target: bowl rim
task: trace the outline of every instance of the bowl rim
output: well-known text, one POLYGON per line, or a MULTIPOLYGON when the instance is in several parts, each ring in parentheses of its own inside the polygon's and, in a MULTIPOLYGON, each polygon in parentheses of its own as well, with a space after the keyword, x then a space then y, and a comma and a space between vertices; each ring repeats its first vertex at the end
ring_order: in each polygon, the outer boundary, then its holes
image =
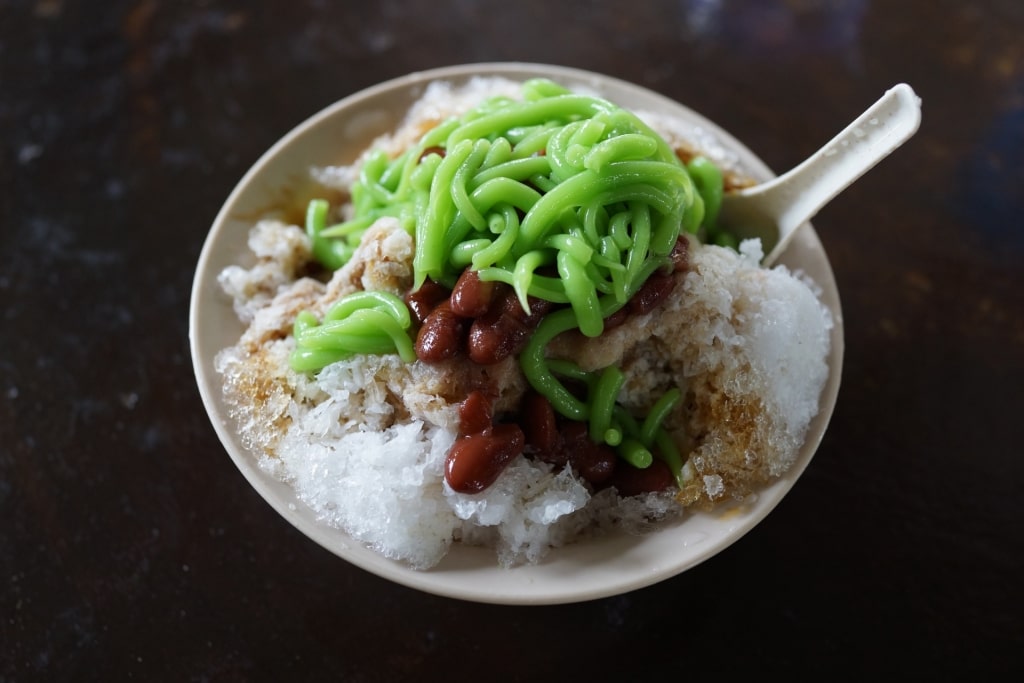
MULTIPOLYGON (((281 481, 271 482, 239 440, 221 402, 212 359, 218 349, 210 350, 202 313, 216 275, 214 264, 225 239, 224 228, 255 180, 296 141, 350 110, 395 93, 422 88, 432 81, 461 81, 477 75, 520 79, 533 75, 628 96, 638 96, 710 132, 723 146, 741 155, 745 169, 763 181, 775 175, 766 164, 729 132, 684 105, 648 88, 605 74, 571 67, 527 62, 477 62, 416 71, 361 89, 331 104, 296 125, 269 148, 238 181, 216 215, 202 247, 192 285, 189 316, 189 345, 199 394, 219 440, 247 481, 281 516, 320 546, 363 570, 400 585, 440 596, 482 603, 518 605, 559 604, 592 600, 644 588, 687 571, 731 546, 771 513, 805 470, 818 449, 835 406, 841 380, 844 351, 842 309, 830 263, 812 225, 806 224, 786 254, 798 249, 820 256, 815 278, 834 317, 829 361, 830 371, 820 399, 819 415, 813 420, 797 462, 784 475, 762 489, 752 501, 719 507, 712 512, 687 512, 685 520, 670 526, 675 534, 679 526, 698 518, 724 533, 714 541, 678 534, 685 547, 699 547, 675 561, 665 561, 660 543, 646 548, 652 536, 612 538, 554 549, 541 564, 501 569, 492 550, 456 545, 463 558, 453 564, 452 553, 433 570, 415 570, 400 562, 385 558, 339 530, 318 522, 281 491, 281 481), (611 566, 603 567, 608 552, 615 553, 611 566)), ((399 121, 405 111, 392 112, 399 121)), ((785 253, 779 263, 787 264, 785 253)))

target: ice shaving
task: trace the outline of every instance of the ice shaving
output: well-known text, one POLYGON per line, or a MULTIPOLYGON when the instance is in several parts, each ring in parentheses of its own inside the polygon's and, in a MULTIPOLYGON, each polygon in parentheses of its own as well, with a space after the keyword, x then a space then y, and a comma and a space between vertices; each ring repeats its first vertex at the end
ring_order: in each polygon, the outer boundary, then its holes
POLYGON ((325 191, 306 206, 303 226, 271 215, 254 223, 248 244, 254 264, 229 266, 218 278, 246 329, 239 341, 216 356, 225 396, 244 441, 264 470, 289 483, 323 523, 416 570, 436 567, 454 543, 488 546, 503 567, 539 562, 557 547, 608 533, 648 533, 688 513, 750 496, 792 467, 828 376, 830 316, 811 280, 782 266, 763 268, 758 240, 737 241, 715 221, 723 191, 748 182, 723 148, 676 121, 623 108, 598 96, 543 79, 520 82, 493 77, 430 84, 397 129, 375 140, 350 164, 311 170, 312 180, 325 191))

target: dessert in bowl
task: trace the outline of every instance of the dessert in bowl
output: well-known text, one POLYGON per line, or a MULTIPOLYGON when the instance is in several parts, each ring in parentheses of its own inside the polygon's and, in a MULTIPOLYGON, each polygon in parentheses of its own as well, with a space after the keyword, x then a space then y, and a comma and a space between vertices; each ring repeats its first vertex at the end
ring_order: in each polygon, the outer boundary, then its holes
POLYGON ((594 73, 542 64, 469 64, 411 74, 347 97, 301 124, 266 153, 239 183, 216 218, 198 263, 189 329, 198 386, 219 437, 243 475, 280 514, 320 545, 367 571, 416 589, 461 599, 510 604, 542 604, 589 600, 643 587, 685 571, 738 540, 773 509, 808 465, 828 424, 840 383, 843 343, 839 298, 827 257, 810 224, 804 227, 771 270, 761 267, 756 242, 717 246, 712 217, 715 192, 773 177, 771 171, 734 137, 686 107, 638 86, 594 73), (494 316, 498 301, 516 313, 519 333, 499 358, 474 346, 474 331, 494 316), (463 281, 489 292, 475 314, 459 298, 463 281), (550 206, 571 188, 570 210, 550 206))

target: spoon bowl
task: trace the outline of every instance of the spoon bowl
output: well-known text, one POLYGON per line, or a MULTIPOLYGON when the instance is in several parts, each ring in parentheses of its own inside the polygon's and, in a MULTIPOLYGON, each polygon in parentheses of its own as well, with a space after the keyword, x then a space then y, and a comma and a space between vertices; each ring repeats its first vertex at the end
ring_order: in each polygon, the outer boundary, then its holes
POLYGON ((902 83, 891 88, 877 101, 823 147, 790 171, 769 181, 724 195, 717 222, 719 227, 741 238, 760 237, 765 255, 763 262, 767 266, 773 264, 787 247, 794 234, 812 218, 832 199, 912 136, 918 128, 921 120, 921 101, 909 85, 902 83))

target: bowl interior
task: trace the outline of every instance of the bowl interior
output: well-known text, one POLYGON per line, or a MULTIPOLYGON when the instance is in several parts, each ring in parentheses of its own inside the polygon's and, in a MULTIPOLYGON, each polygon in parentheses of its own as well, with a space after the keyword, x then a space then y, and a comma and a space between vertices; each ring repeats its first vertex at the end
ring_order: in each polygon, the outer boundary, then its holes
POLYGON ((248 262, 247 235, 253 221, 273 206, 282 206, 282 192, 302 195, 298 180, 307 176, 309 167, 351 163, 374 138, 394 128, 431 80, 463 81, 474 75, 502 76, 517 80, 545 76, 571 87, 584 87, 628 108, 666 114, 701 128, 737 154, 743 169, 762 181, 773 176, 768 167, 730 134, 684 106, 639 86, 598 74, 556 66, 515 63, 463 65, 410 74, 347 97, 302 123, 269 150, 240 181, 215 219, 199 259, 191 297, 190 338, 195 374, 202 399, 222 444, 246 479, 282 516, 317 543, 356 566, 397 583, 434 594, 482 602, 508 604, 555 604, 595 599, 644 587, 685 571, 729 546, 762 520, 787 493, 813 457, 833 411, 839 387, 843 353, 843 324, 838 294, 829 261, 812 226, 801 229, 779 262, 807 273, 822 289, 821 297, 833 314, 829 378, 797 463, 781 478, 741 505, 726 506, 711 513, 693 512, 674 524, 644 536, 611 536, 559 548, 539 564, 506 569, 498 567, 493 550, 455 545, 443 562, 429 571, 417 571, 387 559, 316 520, 314 513, 298 500, 292 488, 261 470, 241 441, 221 396, 220 379, 212 364, 215 354, 236 342, 244 329, 217 283, 217 274, 228 265, 248 262))

